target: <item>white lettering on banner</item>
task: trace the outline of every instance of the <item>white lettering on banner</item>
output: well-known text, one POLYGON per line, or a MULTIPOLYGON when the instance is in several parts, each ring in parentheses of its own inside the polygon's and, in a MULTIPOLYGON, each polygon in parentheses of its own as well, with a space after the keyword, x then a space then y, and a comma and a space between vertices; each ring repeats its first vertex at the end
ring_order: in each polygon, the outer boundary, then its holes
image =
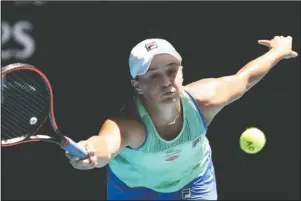
POLYGON ((16 59, 25 60, 29 58, 34 54, 36 46, 34 38, 29 34, 33 29, 33 25, 32 23, 28 21, 23 20, 15 23, 16 24, 11 25, 6 21, 2 21, 2 32, 1 45, 2 43, 1 57, 3 60, 16 59), (17 48, 7 47, 11 41, 13 41, 19 45, 24 47, 22 48, 17 48))
POLYGON ((14 4, 18 6, 23 5, 29 5, 40 6, 45 4, 46 3, 48 2, 43 0, 35 1, 17 1, 15 0, 14 4))

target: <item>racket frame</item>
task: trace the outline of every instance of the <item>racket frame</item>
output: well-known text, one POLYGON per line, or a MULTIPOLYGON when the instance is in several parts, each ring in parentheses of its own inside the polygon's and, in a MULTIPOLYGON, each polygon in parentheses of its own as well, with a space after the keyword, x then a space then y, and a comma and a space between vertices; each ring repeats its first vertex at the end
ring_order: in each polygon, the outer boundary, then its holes
POLYGON ((49 80, 45 74, 34 66, 27 64, 20 63, 11 64, 6 66, 1 69, 1 78, 11 72, 19 70, 28 70, 33 71, 40 75, 44 80, 46 85, 49 92, 50 100, 50 110, 47 116, 40 125, 35 131, 36 132, 29 135, 25 135, 23 140, 15 142, 16 143, 1 144, 2 147, 7 147, 32 142, 37 142, 41 141, 46 142, 50 142, 54 143, 58 145, 63 149, 67 151, 73 152, 80 155, 81 158, 86 158, 88 155, 87 151, 82 147, 81 147, 69 138, 65 136, 59 131, 57 123, 55 119, 54 110, 53 96, 53 92, 51 84, 49 80), (48 118, 52 127, 55 135, 35 135, 45 123, 48 118))

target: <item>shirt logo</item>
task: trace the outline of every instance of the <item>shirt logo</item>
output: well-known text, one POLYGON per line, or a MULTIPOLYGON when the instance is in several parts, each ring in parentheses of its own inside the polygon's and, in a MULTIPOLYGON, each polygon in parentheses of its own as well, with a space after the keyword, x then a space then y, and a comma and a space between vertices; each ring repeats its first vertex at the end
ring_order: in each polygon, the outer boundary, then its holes
POLYGON ((182 199, 186 199, 191 198, 191 192, 190 188, 185 188, 187 189, 183 189, 182 192, 182 199))
POLYGON ((202 137, 198 137, 197 139, 192 142, 192 148, 193 148, 200 142, 200 138, 202 137))
POLYGON ((169 150, 165 151, 164 158, 165 161, 173 161, 177 159, 178 158, 179 158, 181 150, 180 149, 176 149, 170 148, 172 149, 167 149, 169 150))
POLYGON ((176 155, 172 156, 166 159, 166 161, 172 161, 178 158, 179 156, 180 155, 176 155))

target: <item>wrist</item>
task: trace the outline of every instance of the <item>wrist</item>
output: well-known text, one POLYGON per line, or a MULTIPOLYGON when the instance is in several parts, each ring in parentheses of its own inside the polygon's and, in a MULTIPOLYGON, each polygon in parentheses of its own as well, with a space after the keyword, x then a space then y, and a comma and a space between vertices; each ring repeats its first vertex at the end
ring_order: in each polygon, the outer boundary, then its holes
POLYGON ((268 53, 274 58, 278 61, 282 60, 285 56, 286 54, 281 51, 277 49, 274 48, 270 50, 269 51, 268 53))

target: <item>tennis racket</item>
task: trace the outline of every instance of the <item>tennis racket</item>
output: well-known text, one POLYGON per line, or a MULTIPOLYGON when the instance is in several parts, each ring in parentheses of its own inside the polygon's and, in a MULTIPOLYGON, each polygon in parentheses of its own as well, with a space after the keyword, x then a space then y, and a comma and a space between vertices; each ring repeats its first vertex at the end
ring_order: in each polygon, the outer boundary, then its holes
POLYGON ((60 132, 56 123, 54 112, 53 95, 51 84, 45 74, 35 67, 30 65, 19 63, 15 63, 2 68, 1 81, 2 92, 1 103, 1 111, 2 115, 1 120, 1 146, 6 147, 18 145, 23 143, 44 141, 42 142, 50 142, 58 145, 63 149, 73 155, 83 159, 88 157, 87 151, 69 138, 65 136, 60 132), (44 130, 47 130, 42 134, 39 132, 44 130))

